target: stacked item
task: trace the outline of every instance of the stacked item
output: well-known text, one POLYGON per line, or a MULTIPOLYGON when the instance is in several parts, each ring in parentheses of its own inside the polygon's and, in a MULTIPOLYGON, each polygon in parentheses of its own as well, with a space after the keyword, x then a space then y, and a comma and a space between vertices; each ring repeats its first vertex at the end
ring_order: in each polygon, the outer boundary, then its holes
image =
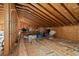
POLYGON ((52 35, 53 37, 56 33, 56 31, 50 31, 49 34, 49 39, 53 39, 52 35))
POLYGON ((32 42, 33 39, 37 39, 38 40, 44 38, 50 38, 48 37, 52 38, 52 37, 56 32, 48 28, 47 29, 42 27, 41 27, 37 29, 29 28, 27 32, 26 29, 27 28, 22 28, 22 33, 25 39, 28 39, 29 42, 32 42))
POLYGON ((36 39, 36 35, 29 35, 28 38, 29 42, 32 42, 33 39, 36 39))

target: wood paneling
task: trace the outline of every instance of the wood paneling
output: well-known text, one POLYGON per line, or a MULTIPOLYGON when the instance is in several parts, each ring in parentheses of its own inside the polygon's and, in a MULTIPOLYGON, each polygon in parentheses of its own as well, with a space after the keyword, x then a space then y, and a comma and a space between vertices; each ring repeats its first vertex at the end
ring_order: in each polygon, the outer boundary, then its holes
POLYGON ((3 10, 4 5, 0 3, 0 31, 4 31, 4 8, 3 10))
MULTIPOLYGON (((20 19, 19 18, 20 22, 24 22, 28 24, 28 28, 30 25, 32 28, 33 24, 36 28, 36 26, 41 26, 39 24, 35 23, 33 23, 35 22, 28 19, 27 18, 22 16, 23 15, 19 15, 20 19)), ((22 28, 20 25, 20 30, 22 28)), ((25 26, 27 26, 26 24, 25 26)))
POLYGON ((79 25, 75 26, 69 26, 59 27, 55 27, 54 30, 56 30, 56 35, 55 36, 59 38, 72 40, 77 41, 79 41, 79 25))
POLYGON ((18 33, 18 26, 17 28, 18 24, 18 18, 15 6, 15 4, 10 4, 10 12, 9 10, 10 14, 10 36, 9 34, 10 38, 10 50, 14 50, 13 49, 15 46, 15 42, 18 38, 17 39, 18 33))
MULTIPOLYGON (((28 14, 29 14, 29 13, 26 12, 29 11, 30 12, 30 15, 30 16, 26 15, 26 19, 28 17, 30 19, 29 17, 33 17, 31 16, 35 17, 34 19, 35 21, 35 19, 40 22, 37 22, 43 26, 55 26, 53 27, 58 26, 63 26, 74 25, 78 25, 79 23, 79 18, 78 20, 79 13, 79 9, 78 4, 74 3, 62 3, 64 4, 56 3, 26 3, 28 4, 17 3, 16 6, 17 11, 19 11, 23 12, 25 11, 21 11, 25 9, 26 10, 25 13, 28 14), (33 16, 34 15, 36 16, 33 16)), ((20 16, 20 14, 22 13, 18 12, 20 16)))
POLYGON ((17 8, 19 8, 19 9, 25 9, 27 11, 29 10, 29 12, 32 12, 33 14, 36 14, 36 17, 38 15, 38 19, 39 17, 42 18, 41 20, 42 20, 42 22, 45 22, 46 23, 47 22, 47 23, 50 23, 48 25, 52 23, 48 21, 48 20, 46 20, 46 17, 43 16, 41 17, 41 14, 34 10, 33 8, 27 7, 26 9, 25 7, 22 6, 22 7, 17 6, 17 8), (43 17, 43 18, 42 17, 43 17))
MULTIPOLYGON (((50 20, 49 22, 49 19, 46 15, 45 17, 45 13, 41 12, 42 11, 38 9, 33 6, 28 5, 27 9, 28 8, 31 8, 28 10, 32 10, 34 12, 38 12, 38 14, 42 17, 46 19, 46 21, 48 21, 51 25, 52 23, 55 27, 57 25, 55 21, 53 19, 52 21, 50 20), (51 22, 53 21, 53 23, 51 22)), ((44 23, 45 23, 45 22, 44 21, 44 23)))
POLYGON ((79 13, 78 9, 79 9, 78 5, 73 3, 71 4, 64 4, 65 7, 68 8, 69 11, 76 20, 77 21, 79 22, 78 14, 75 13, 79 13))
POLYGON ((10 43, 10 36, 9 35, 10 31, 8 30, 10 30, 9 26, 10 28, 9 20, 10 22, 10 18, 9 14, 10 16, 9 9, 10 11, 9 7, 10 8, 9 4, 4 4, 4 6, 5 12, 4 10, 5 14, 5 21, 4 19, 5 25, 4 23, 5 27, 4 26, 5 30, 4 28, 5 34, 4 38, 5 36, 4 43, 4 55, 8 55, 10 52, 10 45, 9 47, 10 43))
POLYGON ((10 4, 6 3, 8 4, 4 4, 4 10, 5 14, 4 12, 5 20, 4 25, 5 23, 4 29, 5 33, 5 37, 4 44, 5 42, 4 47, 4 55, 8 55, 13 49, 15 46, 15 42, 17 38, 18 32, 17 34, 18 30, 17 32, 18 28, 17 26, 18 22, 16 21, 18 21, 17 17, 17 13, 15 7, 15 5, 14 4, 10 4))
POLYGON ((20 7, 16 7, 20 10, 18 11, 23 10, 24 10, 28 11, 33 14, 37 17, 40 18, 41 21, 47 23, 45 24, 50 25, 49 21, 48 23, 44 18, 41 18, 40 14, 39 16, 37 12, 35 13, 27 9, 20 7))
POLYGON ((5 55, 9 54, 10 50, 11 47, 11 50, 14 46, 16 40, 18 29, 22 28, 20 27, 20 24, 24 24, 23 25, 22 27, 30 27, 28 26, 35 27, 55 27, 53 28, 57 31, 56 36, 57 37, 67 39, 78 41, 79 41, 79 4, 73 3, 62 3, 64 4, 60 3, 30 3, 22 4, 24 3, 20 4, 22 3, 16 3, 14 4, 0 4, 0 30, 4 30, 5 32, 5 40, 4 53, 5 51, 4 55, 5 55), (5 17, 5 25, 4 22, 4 15, 5 17))

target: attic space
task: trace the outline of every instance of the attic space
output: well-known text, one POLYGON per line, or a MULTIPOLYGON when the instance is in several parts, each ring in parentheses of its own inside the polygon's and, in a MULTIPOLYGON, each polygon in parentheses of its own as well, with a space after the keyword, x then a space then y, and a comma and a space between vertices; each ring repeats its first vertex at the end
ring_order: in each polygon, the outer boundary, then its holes
POLYGON ((3 56, 79 56, 79 4, 77 3, 0 3, 0 55, 3 56))

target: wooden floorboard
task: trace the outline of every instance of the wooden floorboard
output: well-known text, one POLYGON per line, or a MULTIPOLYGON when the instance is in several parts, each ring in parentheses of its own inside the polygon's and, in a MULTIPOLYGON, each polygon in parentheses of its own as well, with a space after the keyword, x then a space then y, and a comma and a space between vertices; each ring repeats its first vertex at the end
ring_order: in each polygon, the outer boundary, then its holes
POLYGON ((38 42, 34 40, 33 39, 32 43, 29 43, 25 40, 27 39, 21 39, 20 42, 19 46, 17 50, 18 54, 18 56, 79 56, 79 45, 78 47, 79 44, 73 43, 74 42, 69 42, 64 40, 60 40, 55 38, 52 38, 52 40, 48 39, 43 39, 38 41, 38 42))

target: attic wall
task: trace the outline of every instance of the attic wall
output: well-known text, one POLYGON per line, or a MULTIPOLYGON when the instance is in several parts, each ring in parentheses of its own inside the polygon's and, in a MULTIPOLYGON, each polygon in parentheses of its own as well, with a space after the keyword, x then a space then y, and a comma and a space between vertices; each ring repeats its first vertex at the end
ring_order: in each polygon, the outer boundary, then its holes
POLYGON ((4 4, 4 18, 5 16, 4 21, 5 22, 4 26, 5 24, 4 28, 5 26, 4 32, 5 30, 5 34, 4 38, 5 36, 4 45, 4 55, 8 55, 14 48, 16 45, 17 44, 15 44, 18 39, 18 32, 17 34, 18 30, 18 17, 17 12, 15 8, 15 5, 14 4, 10 4, 6 3, 8 4, 4 4))
POLYGON ((28 28, 26 27, 30 28, 29 27, 35 28, 39 27, 38 24, 37 24, 32 20, 31 22, 31 19, 26 18, 20 15, 19 16, 19 29, 24 28, 28 28))
POLYGON ((11 16, 10 21, 10 48, 14 48, 14 46, 15 42, 19 39, 17 38, 18 36, 18 26, 17 28, 18 24, 18 18, 15 6, 16 5, 12 4, 9 6, 11 7, 10 12, 10 18, 11 16))
POLYGON ((79 41, 79 25, 76 25, 72 26, 68 26, 60 27, 56 27, 53 29, 57 31, 56 36, 56 37, 66 39, 70 40, 79 41))
POLYGON ((28 27, 30 24, 27 20, 27 19, 21 16, 19 16, 19 29, 28 27))
POLYGON ((0 31, 4 31, 4 18, 1 14, 0 17, 0 31))
POLYGON ((29 25, 25 22, 20 22, 20 29, 23 28, 29 27, 27 26, 29 25))

